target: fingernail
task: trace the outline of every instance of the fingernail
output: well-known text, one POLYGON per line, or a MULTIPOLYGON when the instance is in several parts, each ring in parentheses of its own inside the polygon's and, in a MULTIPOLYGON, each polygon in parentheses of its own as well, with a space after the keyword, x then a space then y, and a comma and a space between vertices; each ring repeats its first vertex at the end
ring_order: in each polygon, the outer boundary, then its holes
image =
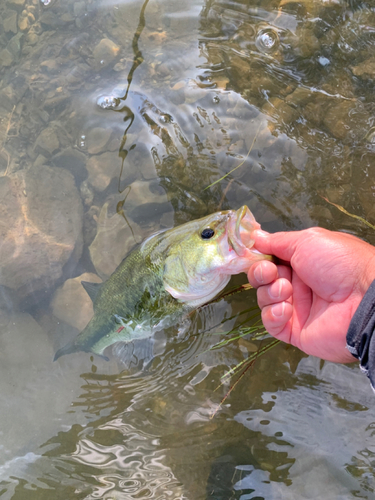
POLYGON ((278 317, 279 318, 283 316, 284 315, 285 307, 285 302, 281 302, 281 303, 276 304, 271 307, 271 311, 274 317, 278 317))
POLYGON ((260 229, 257 229, 254 234, 255 238, 264 238, 268 236, 270 234, 260 229))
POLYGON ((263 279, 262 264, 258 265, 254 271, 254 276, 258 283, 263 283, 263 279))
POLYGON ((283 281, 279 280, 277 282, 272 284, 268 291, 270 297, 275 299, 280 298, 281 294, 282 286, 282 282, 283 281))

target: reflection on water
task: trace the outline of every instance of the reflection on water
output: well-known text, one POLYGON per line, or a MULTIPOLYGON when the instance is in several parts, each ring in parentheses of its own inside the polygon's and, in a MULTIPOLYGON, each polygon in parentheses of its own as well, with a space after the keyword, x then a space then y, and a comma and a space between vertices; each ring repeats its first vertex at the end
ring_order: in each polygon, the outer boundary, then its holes
POLYGON ((220 385, 221 376, 259 346, 259 341, 240 340, 216 350, 208 349, 244 318, 237 315, 256 303, 251 291, 211 305, 177 328, 157 334, 154 343, 114 348, 109 361, 80 352, 52 363, 55 350, 76 336, 92 313, 91 303, 79 282, 105 279, 134 245, 153 232, 225 208, 247 204, 264 228, 271 231, 299 229, 313 225, 348 231, 374 242, 373 234, 325 203, 321 195, 368 219, 373 219, 374 115, 373 97, 375 12, 371 2, 294 0, 244 1, 195 0, 188 5, 167 0, 105 2, 98 0, 67 1, 11 0, 0 5, 0 321, 1 327, 0 494, 2 498, 163 499, 372 498, 374 493, 373 396, 357 368, 324 363, 281 345, 260 358, 210 419, 230 387, 220 385))

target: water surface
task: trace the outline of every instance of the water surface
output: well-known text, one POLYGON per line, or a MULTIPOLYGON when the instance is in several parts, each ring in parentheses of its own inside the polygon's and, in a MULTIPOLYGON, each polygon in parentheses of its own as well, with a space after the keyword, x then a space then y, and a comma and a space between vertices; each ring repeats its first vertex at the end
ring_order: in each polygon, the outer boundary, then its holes
MULTIPOLYGON (((248 205, 264 229, 271 231, 303 229, 315 225, 352 233, 375 244, 373 232, 328 204, 322 196, 373 222, 374 114, 374 81, 375 11, 371 1, 192 1, 187 5, 167 0, 105 2, 100 0, 64 1, 13 0, 0 6, 3 22, 0 33, 0 320, 1 324, 0 496, 5 499, 228 499, 372 498, 374 493, 374 395, 357 366, 336 365, 305 356, 292 346, 279 345, 257 360, 220 407, 233 381, 220 386, 221 376, 261 345, 249 338, 210 350, 230 329, 252 317, 256 301, 251 290, 202 308, 189 322, 158 334, 153 344, 118 346, 109 353, 109 362, 82 352, 51 362, 55 351, 78 333, 90 316, 90 301, 76 278, 89 272, 88 281, 105 279, 133 246, 152 233, 216 211, 248 205)), ((232 284, 244 283, 245 277, 236 277, 232 284)))

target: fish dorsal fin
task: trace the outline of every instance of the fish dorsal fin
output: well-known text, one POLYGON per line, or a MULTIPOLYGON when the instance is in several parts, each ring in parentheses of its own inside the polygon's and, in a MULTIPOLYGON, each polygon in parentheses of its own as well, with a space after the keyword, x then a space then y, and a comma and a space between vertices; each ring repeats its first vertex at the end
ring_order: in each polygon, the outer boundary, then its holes
POLYGON ((81 283, 87 293, 93 302, 94 302, 99 291, 102 283, 95 283, 83 281, 81 281, 81 283))

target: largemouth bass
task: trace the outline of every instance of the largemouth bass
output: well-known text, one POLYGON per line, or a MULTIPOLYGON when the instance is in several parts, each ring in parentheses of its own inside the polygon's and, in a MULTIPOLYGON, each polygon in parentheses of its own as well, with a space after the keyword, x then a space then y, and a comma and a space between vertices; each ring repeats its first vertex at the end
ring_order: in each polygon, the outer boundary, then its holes
POLYGON ((119 341, 126 342, 151 336, 157 331, 168 327, 176 323, 193 310, 211 300, 225 288, 232 275, 247 271, 255 261, 272 258, 254 250, 253 230, 261 228, 246 205, 236 211, 232 210, 222 211, 155 234, 147 239, 127 256, 107 281, 101 284, 81 282, 93 301, 94 316, 75 340, 56 352, 55 360, 63 355, 78 351, 92 352, 101 355, 107 347, 119 341))

